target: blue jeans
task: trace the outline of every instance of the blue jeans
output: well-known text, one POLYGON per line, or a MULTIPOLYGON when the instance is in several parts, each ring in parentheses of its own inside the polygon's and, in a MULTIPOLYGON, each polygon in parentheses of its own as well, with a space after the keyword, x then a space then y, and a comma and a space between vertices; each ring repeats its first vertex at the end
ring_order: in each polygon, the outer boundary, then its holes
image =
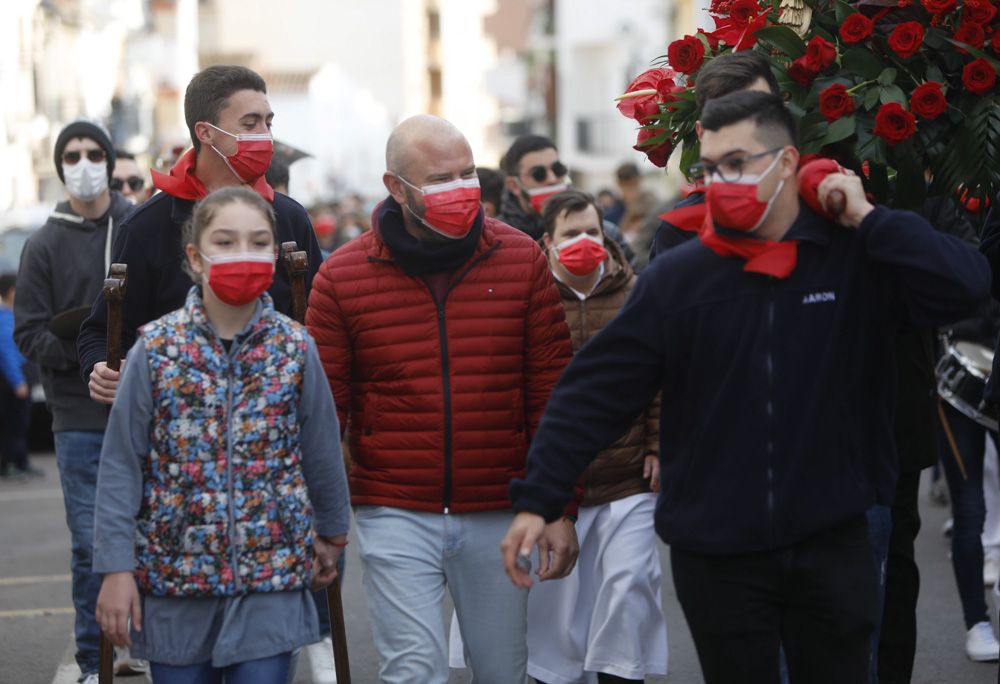
POLYGON ((950 493, 954 523, 952 539, 952 563, 967 629, 989 619, 983 588, 983 572, 984 558, 981 538, 985 517, 985 505, 983 489, 984 456, 986 429, 944 403, 945 413, 968 477, 963 477, 943 430, 939 431, 939 453, 950 493))
POLYGON ((71 549, 72 594, 75 611, 74 633, 76 645, 76 661, 84 675, 97 672, 99 659, 99 629, 95 617, 96 603, 102 580, 101 576, 92 572, 94 513, 97 475, 103 438, 103 431, 61 431, 54 434, 54 443, 64 502, 67 524, 71 534, 71 549))
POLYGON ((174 666, 151 662, 150 667, 153 684, 228 684, 283 684, 289 676, 290 654, 286 653, 274 656, 242 662, 223 668, 215 668, 208 662, 184 666, 174 666))
POLYGON ((391 507, 361 506, 354 512, 373 636, 380 663, 379 680, 385 684, 446 684, 449 675, 442 605, 446 584, 453 599, 465 645, 467 661, 476 682, 506 684, 526 681, 527 653, 527 591, 512 586, 501 565, 499 544, 513 517, 511 510, 464 514, 427 513, 391 507))

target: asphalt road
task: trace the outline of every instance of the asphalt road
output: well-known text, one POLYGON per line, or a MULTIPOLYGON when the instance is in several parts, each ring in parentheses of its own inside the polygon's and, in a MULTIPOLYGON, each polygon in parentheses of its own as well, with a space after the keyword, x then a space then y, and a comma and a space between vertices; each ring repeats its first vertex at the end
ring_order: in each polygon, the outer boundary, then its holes
MULTIPOLYGON (((72 658, 72 607, 69 577, 69 543, 55 463, 51 453, 34 457, 34 463, 46 470, 46 478, 23 483, 0 482, 0 684, 61 684, 75 681, 76 673, 72 658)), ((964 627, 941 526, 948 516, 946 509, 930 505, 925 494, 921 499, 923 526, 917 550, 924 581, 919 605, 919 639, 914 684, 992 684, 998 681, 998 664, 979 664, 968 661, 964 653, 964 627)), ((361 570, 356 553, 349 553, 344 595, 353 680, 361 684, 377 681, 377 659, 373 649, 361 581, 361 570)), ((696 684, 702 682, 691 640, 669 578, 668 551, 661 547, 665 578, 663 598, 669 629, 670 675, 646 680, 652 683, 696 684)), ((471 682, 468 672, 452 670, 451 684, 471 682)), ((307 663, 301 663, 295 684, 309 684, 307 663)), ((140 684, 144 679, 132 677, 118 682, 140 684)))

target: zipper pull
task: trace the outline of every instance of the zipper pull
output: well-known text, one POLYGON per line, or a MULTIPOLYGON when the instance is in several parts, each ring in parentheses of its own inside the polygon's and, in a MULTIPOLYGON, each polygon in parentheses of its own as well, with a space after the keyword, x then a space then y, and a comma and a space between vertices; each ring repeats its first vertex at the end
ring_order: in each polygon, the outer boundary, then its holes
POLYGON ((449 507, 445 506, 444 509, 443 513, 446 515, 450 515, 450 511, 449 507))

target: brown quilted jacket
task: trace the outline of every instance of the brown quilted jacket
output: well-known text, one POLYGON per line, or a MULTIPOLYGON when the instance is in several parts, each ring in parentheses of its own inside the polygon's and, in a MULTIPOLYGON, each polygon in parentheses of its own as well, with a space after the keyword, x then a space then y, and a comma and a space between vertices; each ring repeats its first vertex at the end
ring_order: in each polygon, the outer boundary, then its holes
MULTIPOLYGON (((648 480, 642 479, 645 455, 657 455, 659 450, 659 422, 660 396, 653 403, 612 446, 599 454, 582 476, 583 496, 581 506, 592 506, 606 503, 639 493, 650 491, 648 480)), ((605 273, 592 292, 583 301, 564 283, 557 281, 571 335, 574 354, 613 318, 622 307, 635 282, 636 277, 617 244, 605 238, 605 247, 609 254, 604 264, 605 273)))

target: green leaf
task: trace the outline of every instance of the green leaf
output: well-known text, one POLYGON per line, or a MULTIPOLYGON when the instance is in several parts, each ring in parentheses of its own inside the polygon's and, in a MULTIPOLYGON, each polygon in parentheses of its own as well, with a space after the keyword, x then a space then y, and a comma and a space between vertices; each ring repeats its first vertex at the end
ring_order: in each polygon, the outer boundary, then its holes
POLYGON ((928 81, 934 81, 940 83, 945 83, 945 78, 940 68, 934 64, 929 64, 926 73, 926 77, 928 81))
POLYGON ((855 134, 856 124, 856 120, 854 116, 843 117, 832 122, 828 126, 824 137, 823 144, 826 145, 843 140, 855 134))
POLYGON ((859 75, 868 80, 877 79, 880 74, 885 70, 886 66, 873 52, 862 47, 855 46, 844 52, 842 60, 842 67, 848 71, 859 75))
POLYGON ((878 83, 883 86, 889 86, 894 84, 897 74, 897 70, 891 67, 883 70, 877 78, 878 83))
POLYGON ((945 39, 954 46, 962 48, 975 57, 984 59, 990 63, 996 71, 1000 71, 1000 63, 992 57, 983 51, 967 44, 955 40, 950 38, 945 39))
POLYGON ((878 103, 882 88, 876 87, 872 87, 867 89, 863 105, 866 110, 872 110, 878 103))
POLYGON ((907 104, 907 99, 903 90, 897 84, 881 88, 881 90, 879 98, 881 103, 886 104, 891 102, 895 102, 905 107, 907 104))
POLYGON ((691 140, 685 139, 680 159, 680 169, 683 174, 687 178, 691 166, 699 161, 700 155, 700 145, 696 137, 691 140))
POLYGON ((833 4, 838 25, 843 23, 846 18, 857 11, 855 8, 842 0, 837 0, 833 4))
POLYGON ((805 43, 793 30, 786 26, 780 25, 764 27, 753 34, 760 43, 778 50, 793 59, 799 58, 805 54, 805 43))

